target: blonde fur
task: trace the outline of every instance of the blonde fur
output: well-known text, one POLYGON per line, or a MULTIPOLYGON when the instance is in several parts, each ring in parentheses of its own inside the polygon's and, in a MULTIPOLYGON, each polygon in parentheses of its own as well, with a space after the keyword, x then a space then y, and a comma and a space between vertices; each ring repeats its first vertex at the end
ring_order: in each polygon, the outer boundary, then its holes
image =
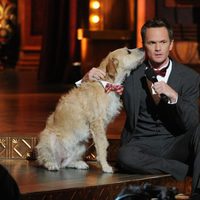
MULTIPOLYGON (((65 167, 81 169, 88 169, 88 165, 82 158, 86 150, 85 144, 91 136, 95 145, 97 156, 97 160, 99 161, 104 172, 112 173, 114 171, 107 161, 107 151, 108 143, 106 135, 106 129, 111 120, 119 113, 122 106, 119 95, 118 95, 113 92, 106 94, 103 88, 99 82, 89 81, 81 84, 81 86, 73 89, 61 97, 54 112, 48 117, 45 129, 40 134, 38 143, 36 147, 37 153, 37 159, 39 164, 50 170, 58 170, 65 167)), ((126 76, 144 60, 144 52, 138 49, 131 50, 126 48, 121 48, 109 53, 105 59, 100 64, 99 68, 106 72, 106 76, 105 80, 114 83, 122 83, 126 76)))

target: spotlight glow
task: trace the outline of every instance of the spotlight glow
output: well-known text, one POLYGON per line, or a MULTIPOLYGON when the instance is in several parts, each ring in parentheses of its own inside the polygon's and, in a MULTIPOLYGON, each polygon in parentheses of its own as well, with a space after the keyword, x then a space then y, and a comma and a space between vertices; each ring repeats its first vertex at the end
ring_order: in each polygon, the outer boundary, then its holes
POLYGON ((100 2, 98 1, 93 1, 90 3, 90 7, 93 9, 99 9, 100 7, 100 2))
POLYGON ((91 15, 90 17, 90 21, 91 23, 95 23, 95 24, 99 22, 100 21, 100 17, 97 15, 91 15))

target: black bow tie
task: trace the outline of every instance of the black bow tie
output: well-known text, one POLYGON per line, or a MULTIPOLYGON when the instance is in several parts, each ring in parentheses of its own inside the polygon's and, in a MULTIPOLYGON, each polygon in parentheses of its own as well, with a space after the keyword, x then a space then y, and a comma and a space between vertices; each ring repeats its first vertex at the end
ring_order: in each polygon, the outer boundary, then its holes
POLYGON ((154 71, 156 75, 161 75, 159 76, 165 77, 166 71, 168 67, 166 67, 160 70, 155 70, 154 68, 154 71))
POLYGON ((165 77, 165 75, 170 63, 170 60, 168 64, 166 67, 165 67, 159 70, 158 68, 158 70, 154 68, 152 69, 154 69, 154 73, 157 75, 159 75, 163 77, 165 77))

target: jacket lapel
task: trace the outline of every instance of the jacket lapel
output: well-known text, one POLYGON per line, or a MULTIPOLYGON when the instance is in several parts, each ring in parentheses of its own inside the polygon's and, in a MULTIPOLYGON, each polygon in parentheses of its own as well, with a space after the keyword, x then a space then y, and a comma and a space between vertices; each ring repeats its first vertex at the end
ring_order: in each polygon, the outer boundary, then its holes
POLYGON ((176 62, 172 61, 172 69, 167 83, 175 90, 178 92, 179 91, 180 81, 179 68, 176 64, 176 62))
POLYGON ((140 93, 142 89, 141 86, 141 81, 143 80, 140 80, 144 77, 144 73, 146 66, 144 63, 143 65, 142 65, 138 68, 139 69, 135 71, 132 77, 133 86, 133 90, 132 95, 134 95, 133 97, 132 106, 133 110, 132 111, 132 119, 133 119, 135 120, 131 122, 133 123, 133 127, 135 127, 137 120, 139 111, 140 103, 140 97, 141 97, 140 93))

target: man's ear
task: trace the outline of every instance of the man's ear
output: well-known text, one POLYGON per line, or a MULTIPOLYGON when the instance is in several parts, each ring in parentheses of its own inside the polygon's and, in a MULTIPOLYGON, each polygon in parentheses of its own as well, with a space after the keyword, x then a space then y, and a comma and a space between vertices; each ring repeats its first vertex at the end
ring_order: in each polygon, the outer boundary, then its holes
POLYGON ((119 60, 115 58, 111 58, 113 59, 109 59, 109 61, 106 67, 106 72, 111 79, 114 80, 115 78, 115 76, 117 72, 117 68, 119 64, 119 60))
POLYGON ((175 40, 171 40, 169 50, 171 51, 173 47, 174 41, 175 40))

